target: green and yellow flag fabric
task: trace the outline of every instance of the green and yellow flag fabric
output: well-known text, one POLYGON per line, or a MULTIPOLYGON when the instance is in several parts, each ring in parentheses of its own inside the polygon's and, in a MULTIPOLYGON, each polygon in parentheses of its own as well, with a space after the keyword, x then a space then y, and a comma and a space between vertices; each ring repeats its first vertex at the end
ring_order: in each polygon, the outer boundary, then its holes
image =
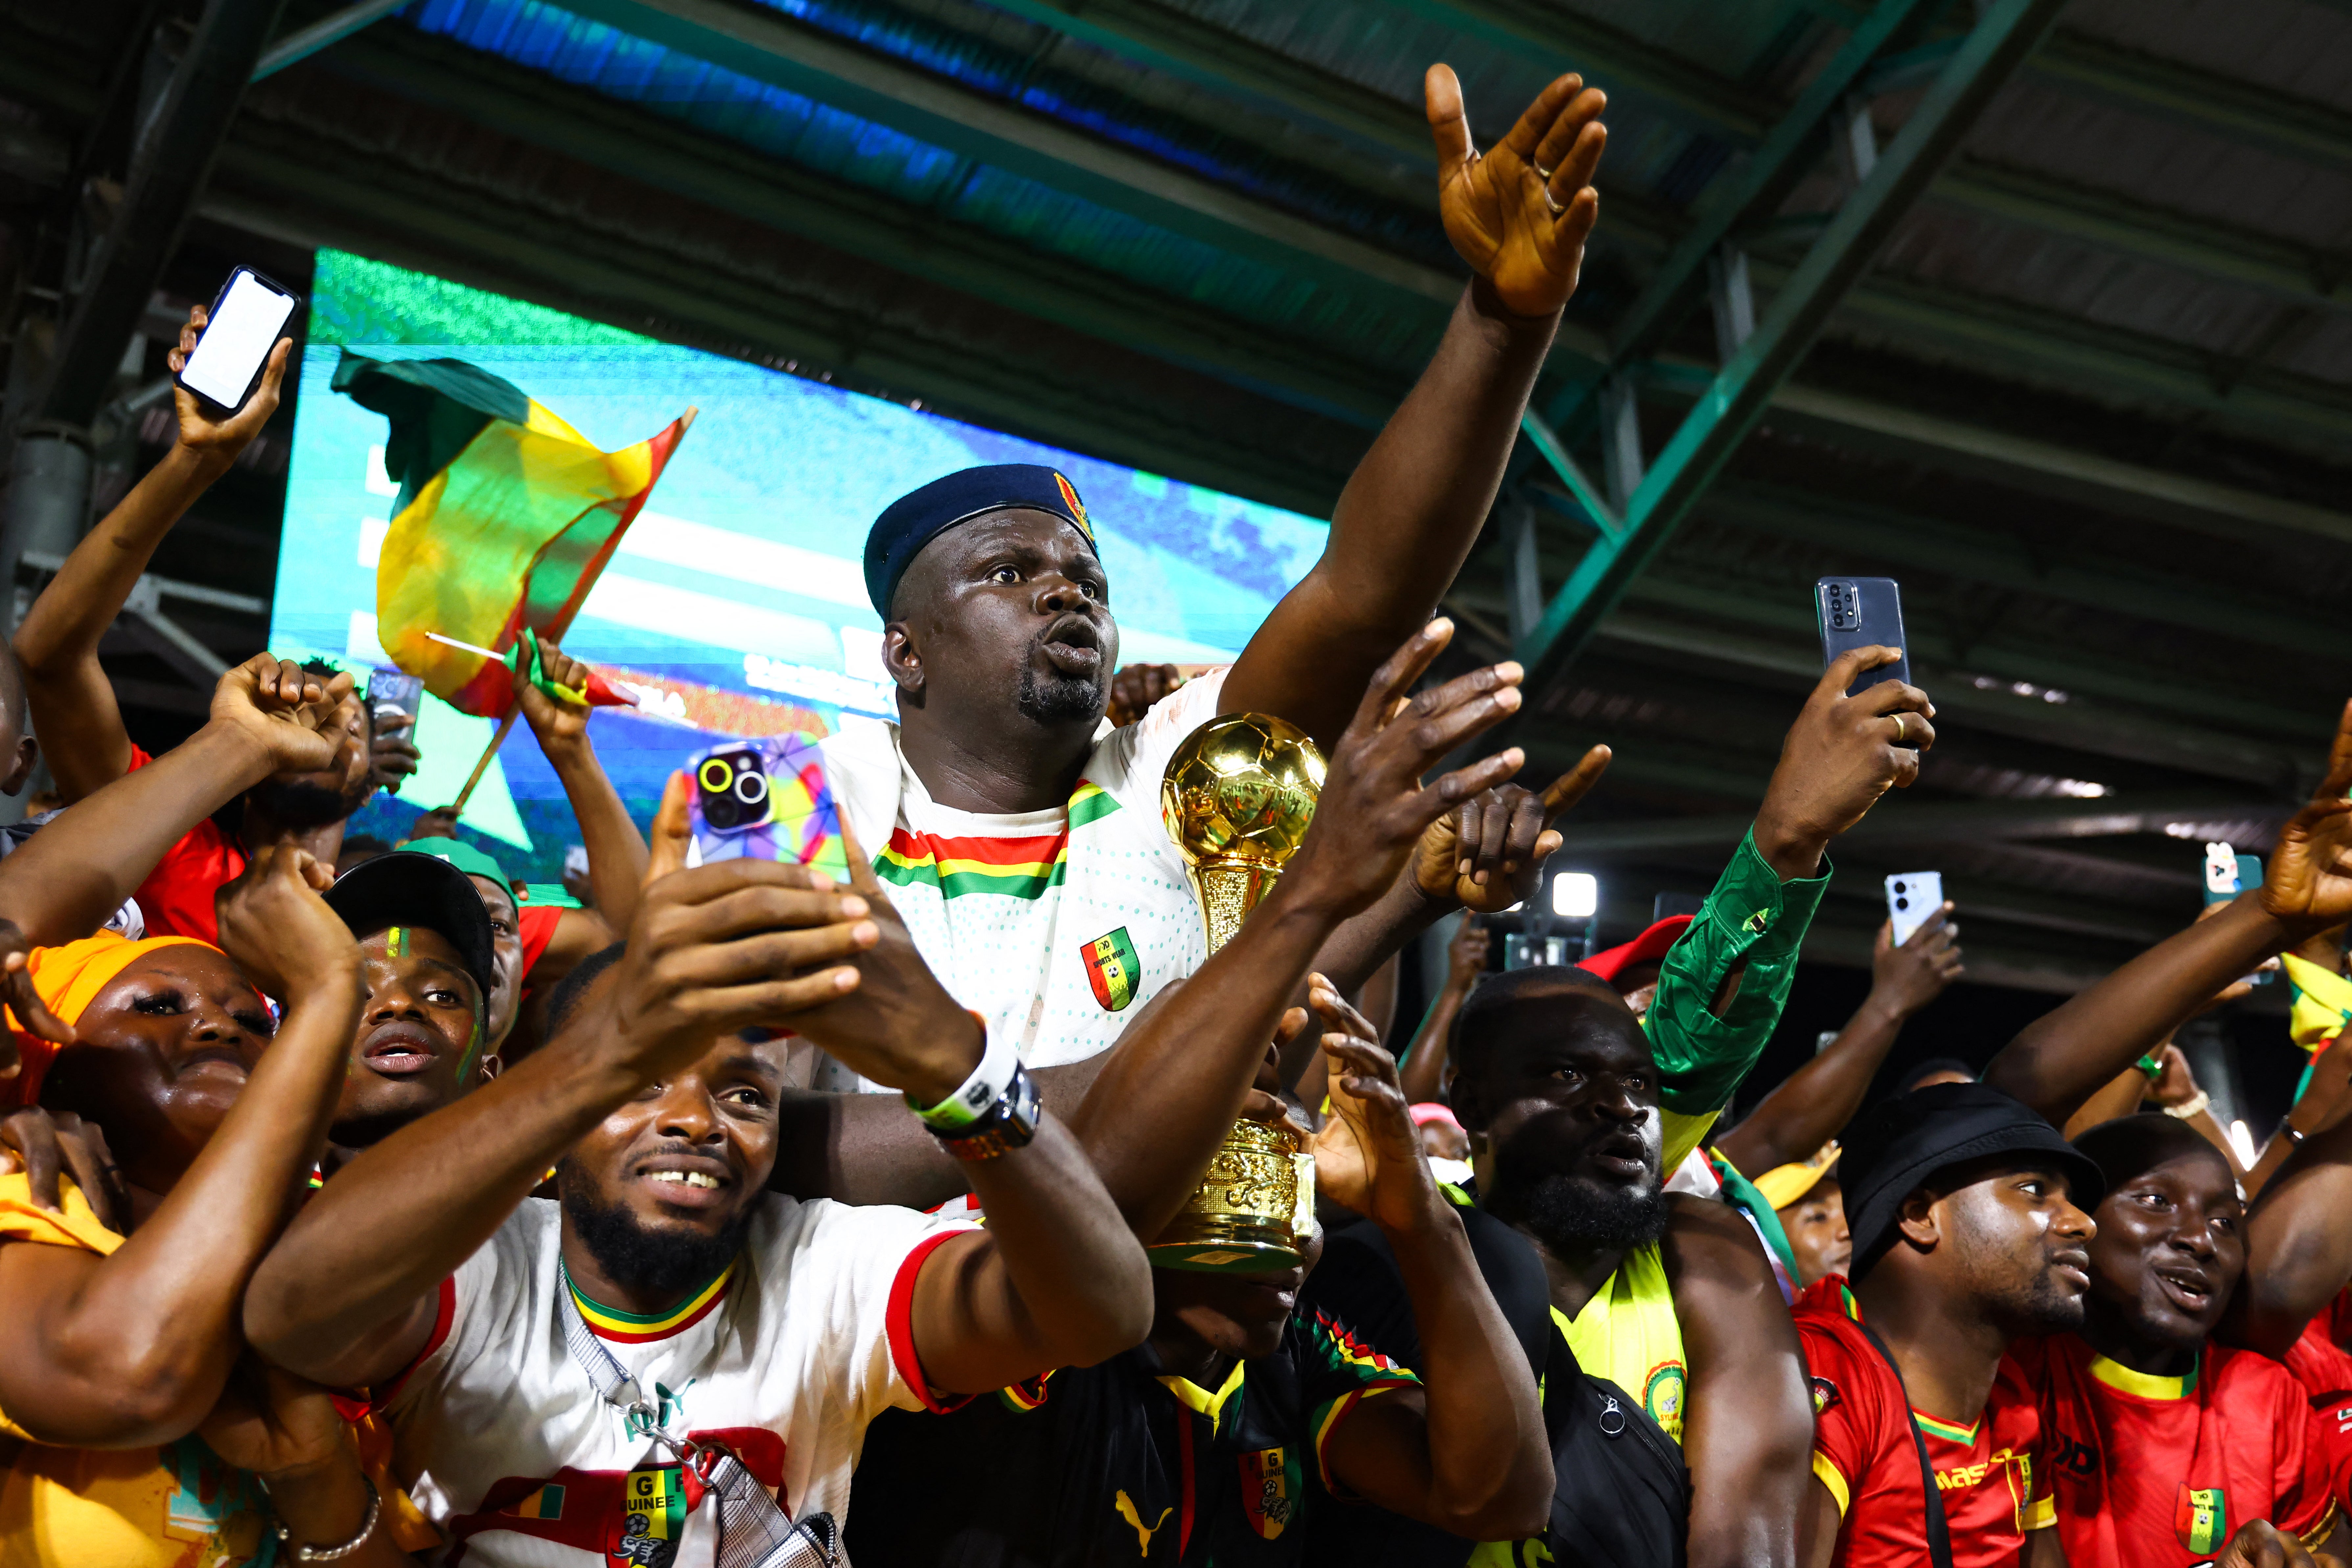
POLYGON ((692 409, 648 439, 617 451, 604 452, 514 384, 456 358, 377 361, 344 350, 331 385, 390 421, 384 468, 402 486, 378 564, 377 611, 380 643, 398 668, 423 679, 428 689, 469 715, 503 719, 512 708, 512 673, 507 665, 430 638, 433 633, 504 653, 525 631, 560 641, 692 421, 692 409))

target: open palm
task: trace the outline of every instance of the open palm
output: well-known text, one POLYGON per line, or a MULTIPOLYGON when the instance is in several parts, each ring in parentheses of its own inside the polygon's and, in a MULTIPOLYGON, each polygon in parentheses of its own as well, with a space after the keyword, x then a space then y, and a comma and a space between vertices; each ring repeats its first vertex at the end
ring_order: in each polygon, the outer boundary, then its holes
POLYGON ((2325 929, 2352 917, 2352 798, 2346 798, 2352 790, 2352 702, 2347 702, 2331 751, 2328 770, 2310 803, 2281 829, 2260 895, 2265 912, 2282 920, 2325 929))
POLYGON ((1586 241, 1597 219, 1599 196, 1591 185, 1607 139, 1599 119, 1607 99, 1571 73, 1554 79, 1525 111, 1504 140, 1482 156, 1473 142, 1459 81, 1449 67, 1438 63, 1424 75, 1425 110, 1438 153, 1441 216, 1450 241, 1474 271, 1487 279, 1507 309, 1518 316, 1547 317, 1561 310, 1576 287, 1586 241))

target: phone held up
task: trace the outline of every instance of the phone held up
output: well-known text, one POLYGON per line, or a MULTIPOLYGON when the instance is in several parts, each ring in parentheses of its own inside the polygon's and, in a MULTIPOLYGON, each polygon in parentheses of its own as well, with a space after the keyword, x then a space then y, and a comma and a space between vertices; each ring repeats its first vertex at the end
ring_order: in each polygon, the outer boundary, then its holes
POLYGON ((232 414, 243 407, 259 384, 268 357, 299 301, 299 297, 250 268, 239 266, 232 273, 208 311, 206 324, 175 379, 177 384, 216 409, 232 414))
POLYGON ((688 808, 696 863, 735 858, 758 858, 810 866, 845 884, 849 878, 846 852, 836 805, 815 740, 803 734, 787 737, 736 742, 698 753, 688 763, 695 786, 688 808))
MULTIPOLYGON (((2233 846, 2225 841, 2209 841, 2204 845, 2203 900, 2207 906, 2230 902, 2249 886, 2260 886, 2264 873, 2261 857, 2235 852, 2233 846)), ((2268 984, 2278 966, 2274 960, 2243 978, 2254 985, 2268 984)))
POLYGON ((1903 656, 1894 662, 1863 672, 1846 692, 1849 697, 1886 679, 1910 683, 1911 677, 1902 618, 1899 584, 1891 578, 1823 578, 1817 580, 1815 593, 1825 668, 1853 647, 1880 645, 1904 649, 1903 656))
POLYGON ((1891 939, 1894 944, 1900 947, 1942 906, 1944 897, 1939 872, 1933 870, 1887 876, 1885 879, 1886 900, 1892 927, 1891 939))
POLYGON ((424 689, 421 678, 403 672, 377 669, 370 675, 365 700, 379 733, 398 725, 413 726, 418 717, 424 689))

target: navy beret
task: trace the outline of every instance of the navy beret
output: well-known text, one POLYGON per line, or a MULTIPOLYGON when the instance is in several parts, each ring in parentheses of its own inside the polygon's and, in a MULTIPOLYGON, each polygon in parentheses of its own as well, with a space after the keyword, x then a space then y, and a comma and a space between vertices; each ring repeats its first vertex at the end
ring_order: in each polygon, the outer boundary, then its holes
POLYGON ((943 531, 994 510, 1032 508, 1069 521, 1094 550, 1096 542, 1083 501, 1070 481, 1057 470, 1042 465, 1003 464, 966 468, 930 482, 897 500, 883 510, 871 529, 864 552, 864 574, 871 601, 885 622, 890 619, 892 596, 907 568, 926 544, 943 531))

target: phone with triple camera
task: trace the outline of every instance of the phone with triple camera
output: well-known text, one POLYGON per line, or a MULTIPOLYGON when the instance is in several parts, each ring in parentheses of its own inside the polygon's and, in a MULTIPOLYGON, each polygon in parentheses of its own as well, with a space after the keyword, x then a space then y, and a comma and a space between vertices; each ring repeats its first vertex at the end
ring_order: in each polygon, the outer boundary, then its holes
POLYGON ((1899 584, 1892 578, 1822 577, 1816 582, 1816 605, 1825 668, 1845 653, 1858 647, 1883 645, 1905 650, 1897 660, 1863 672, 1847 690, 1849 696, 1885 680, 1912 681, 1903 626, 1899 584))
POLYGON ((731 858, 761 858, 811 866, 843 882, 848 881, 848 865, 836 803, 824 770, 818 743, 806 735, 740 741, 715 747, 696 755, 688 763, 694 788, 689 803, 690 827, 698 859, 703 863, 731 858))
POLYGON ((208 311, 206 324, 175 379, 176 383, 215 407, 231 413, 242 408, 260 382, 268 357, 300 298, 254 269, 240 266, 234 270, 208 311))

